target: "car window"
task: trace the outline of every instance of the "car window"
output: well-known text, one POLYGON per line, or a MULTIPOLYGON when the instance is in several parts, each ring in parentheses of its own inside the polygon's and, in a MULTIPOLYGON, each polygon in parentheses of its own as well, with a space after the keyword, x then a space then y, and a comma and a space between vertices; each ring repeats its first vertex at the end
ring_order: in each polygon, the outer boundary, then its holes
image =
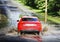
POLYGON ((38 21, 38 19, 36 18, 22 18, 22 21, 38 21))

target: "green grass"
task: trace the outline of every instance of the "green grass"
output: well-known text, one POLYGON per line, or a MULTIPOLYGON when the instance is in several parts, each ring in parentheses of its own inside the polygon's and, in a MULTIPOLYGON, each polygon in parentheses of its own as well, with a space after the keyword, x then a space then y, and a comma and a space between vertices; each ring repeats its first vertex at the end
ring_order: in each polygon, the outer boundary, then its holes
MULTIPOLYGON (((47 18, 48 20, 54 23, 59 24, 60 24, 60 17, 56 17, 50 16, 48 14, 47 18)), ((42 13, 41 16, 44 16, 42 13)))
POLYGON ((60 18, 58 17, 56 17, 48 16, 48 19, 53 22, 59 24, 60 24, 60 18))
POLYGON ((24 5, 25 4, 21 1, 23 0, 14 0, 18 2, 19 2, 19 3, 24 5))

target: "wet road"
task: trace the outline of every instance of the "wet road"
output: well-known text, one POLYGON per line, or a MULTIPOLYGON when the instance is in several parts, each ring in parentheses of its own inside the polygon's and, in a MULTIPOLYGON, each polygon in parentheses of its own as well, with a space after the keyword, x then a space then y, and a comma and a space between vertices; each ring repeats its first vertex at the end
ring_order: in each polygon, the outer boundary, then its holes
POLYGON ((41 42, 43 41, 38 39, 38 41, 36 39, 35 41, 36 37, 28 38, 27 39, 24 37, 16 37, 8 36, 4 36, 6 37, 2 37, 0 40, 1 42, 41 42))
MULTIPOLYGON (((58 29, 58 27, 56 27, 57 29, 56 30, 54 26, 50 26, 47 24, 49 30, 46 33, 44 33, 44 35, 38 36, 38 35, 31 35, 29 34, 29 35, 18 36, 17 33, 14 34, 14 33, 8 33, 8 35, 7 35, 7 32, 5 36, 0 36, 0 42, 60 42, 60 30, 58 29), (57 29, 58 29, 58 30, 57 29)), ((12 29, 12 28, 17 28, 17 22, 16 21, 19 19, 19 16, 20 14, 25 14, 25 11, 27 12, 27 9, 24 9, 23 6, 20 5, 21 6, 20 8, 17 8, 15 9, 15 8, 10 9, 12 8, 6 7, 6 9, 8 14, 7 15, 8 17, 9 24, 8 24, 9 26, 7 28, 5 28, 6 29, 6 32, 9 29, 10 30, 10 28, 12 29), (25 11, 23 11, 20 8, 21 8, 26 11, 25 11), (7 29, 7 28, 9 28, 7 29)), ((14 4, 12 2, 9 1, 10 3, 9 4, 6 4, 6 6, 13 6, 16 7, 17 5, 15 5, 15 4, 18 4, 15 1, 14 4)), ((42 23, 42 25, 46 25, 46 24, 44 24, 43 22, 41 22, 42 23)), ((59 28, 60 28, 60 27, 59 28)))
POLYGON ((25 35, 19 36, 14 34, 13 36, 13 34, 11 35, 1 36, 0 39, 1 42, 14 42, 12 41, 17 42, 60 42, 60 38, 59 40, 60 34, 59 36, 57 35, 47 35, 43 36, 33 35, 28 34, 30 35, 25 35))

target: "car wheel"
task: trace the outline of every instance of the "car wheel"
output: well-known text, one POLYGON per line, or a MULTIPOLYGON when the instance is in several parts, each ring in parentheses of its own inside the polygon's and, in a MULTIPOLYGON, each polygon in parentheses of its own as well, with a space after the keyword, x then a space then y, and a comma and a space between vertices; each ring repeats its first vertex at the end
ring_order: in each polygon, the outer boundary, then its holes
POLYGON ((24 32, 20 32, 20 35, 24 34, 22 33, 24 32))
POLYGON ((23 33, 21 32, 16 33, 19 35, 17 36, 21 36, 23 33))
POLYGON ((39 33, 41 32, 37 32, 37 35, 41 34, 39 33))
POLYGON ((17 32, 17 35, 20 36, 20 34, 21 33, 17 32))

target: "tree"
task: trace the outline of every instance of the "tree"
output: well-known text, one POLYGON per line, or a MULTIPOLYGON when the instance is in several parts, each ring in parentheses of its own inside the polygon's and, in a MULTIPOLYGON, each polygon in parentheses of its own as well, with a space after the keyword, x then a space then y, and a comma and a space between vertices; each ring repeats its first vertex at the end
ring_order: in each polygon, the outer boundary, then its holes
POLYGON ((48 13, 53 13, 48 15, 56 16, 60 16, 59 14, 60 6, 60 0, 49 0, 48 5, 48 13))
MULTIPOLYGON (((48 15, 55 16, 60 16, 60 0, 48 0, 48 15)), ((45 10, 45 0, 25 0, 25 4, 33 8, 43 10, 40 12, 44 12, 45 10)))

